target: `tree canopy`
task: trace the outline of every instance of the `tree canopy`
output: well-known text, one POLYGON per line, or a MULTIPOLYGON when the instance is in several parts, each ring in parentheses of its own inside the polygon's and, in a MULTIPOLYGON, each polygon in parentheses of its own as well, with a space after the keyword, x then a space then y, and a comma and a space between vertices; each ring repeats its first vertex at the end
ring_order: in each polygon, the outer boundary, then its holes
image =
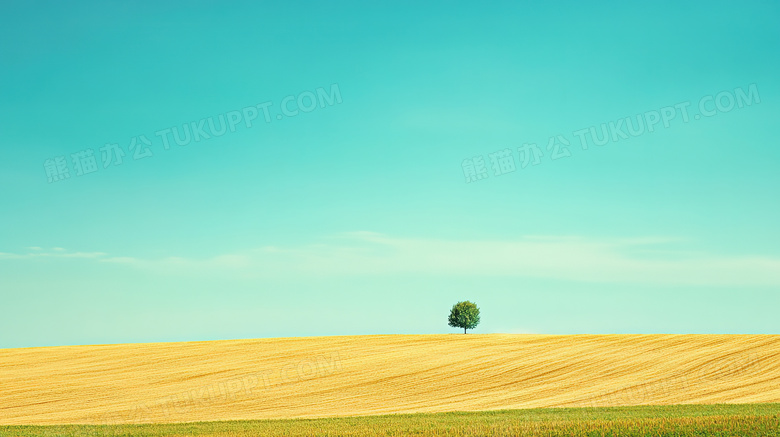
POLYGON ((476 304, 469 301, 462 301, 453 305, 448 320, 449 326, 460 328, 464 328, 464 335, 467 329, 473 329, 480 323, 480 311, 476 304))

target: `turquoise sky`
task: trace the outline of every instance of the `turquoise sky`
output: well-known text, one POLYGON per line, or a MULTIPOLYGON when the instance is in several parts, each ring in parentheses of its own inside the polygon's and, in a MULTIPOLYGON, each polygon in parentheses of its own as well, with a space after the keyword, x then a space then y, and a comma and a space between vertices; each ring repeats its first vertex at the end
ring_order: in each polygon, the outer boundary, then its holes
POLYGON ((5 2, 0 7, 0 320, 0 347, 383 333, 457 333, 445 323, 451 304, 468 298, 481 306, 482 322, 475 333, 780 333, 780 234, 778 121, 780 117, 780 5, 776 2, 614 2, 500 3, 455 6, 452 2, 333 3, 115 2, 5 2), (235 131, 163 145, 161 131, 176 127, 179 134, 232 115, 235 131), (600 135, 604 123, 610 141, 599 147, 589 135, 600 135), (107 154, 109 144, 123 154, 121 164, 107 154), (490 155, 507 149, 510 157, 494 163, 490 155), (627 116, 641 125, 627 135, 627 116), (480 162, 486 170, 467 184, 480 162), (586 129, 587 150, 577 138, 586 129), (542 154, 534 166, 534 144, 542 154))

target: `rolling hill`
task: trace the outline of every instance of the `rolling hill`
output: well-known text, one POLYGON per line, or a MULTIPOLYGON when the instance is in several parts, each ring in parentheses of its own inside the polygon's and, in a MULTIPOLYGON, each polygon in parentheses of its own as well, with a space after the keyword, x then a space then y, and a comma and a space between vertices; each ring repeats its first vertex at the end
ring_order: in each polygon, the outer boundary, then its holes
POLYGON ((157 423, 245 419, 349 416, 395 413, 462 411, 543 407, 582 407, 648 405, 780 402, 780 335, 554 335, 452 334, 448 335, 391 335, 285 338, 199 342, 0 349, 0 425, 86 423, 157 423))

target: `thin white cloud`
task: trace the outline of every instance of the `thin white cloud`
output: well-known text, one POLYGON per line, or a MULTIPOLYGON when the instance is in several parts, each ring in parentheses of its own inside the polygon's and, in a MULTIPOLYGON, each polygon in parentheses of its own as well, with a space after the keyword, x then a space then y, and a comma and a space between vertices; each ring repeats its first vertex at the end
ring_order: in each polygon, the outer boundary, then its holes
POLYGON ((136 258, 130 257, 108 257, 100 259, 103 262, 122 264, 137 264, 140 260, 136 258))
POLYGON ((48 257, 55 258, 100 258, 105 256, 108 254, 101 252, 70 252, 63 248, 56 247, 48 251, 39 247, 27 247, 31 252, 21 254, 13 253, 6 253, 0 252, 0 259, 21 259, 44 258, 48 257))
POLYGON ((107 254, 103 252, 72 252, 68 253, 63 253, 55 255, 54 256, 62 257, 67 258, 101 258, 106 256, 107 254))
POLYGON ((560 237, 532 236, 512 241, 457 241, 395 238, 373 233, 360 232, 346 235, 343 243, 297 248, 289 251, 300 271, 321 274, 399 274, 403 273, 460 276, 519 276, 593 282, 615 282, 669 284, 734 285, 780 285, 780 259, 763 257, 726 257, 665 248, 663 244, 677 241, 668 238, 616 239, 591 239, 573 236, 560 237))
MULTIPOLYGON (((528 277, 587 282, 675 285, 746 286, 780 286, 780 259, 762 256, 726 256, 679 248, 685 241, 662 237, 619 239, 598 239, 573 236, 529 236, 511 241, 491 240, 446 240, 399 238, 366 231, 359 231, 327 237, 315 243, 298 246, 269 246, 201 259, 173 256, 155 260, 108 255, 100 252, 51 252, 21 255, 15 257, 55 256, 65 258, 91 258, 101 262, 130 266, 165 274, 207 275, 215 273, 255 278, 272 277, 305 277, 427 275, 456 277, 477 276, 495 277, 500 276, 528 277)), ((0 258, 14 257, 14 254, 0 254, 0 258)))

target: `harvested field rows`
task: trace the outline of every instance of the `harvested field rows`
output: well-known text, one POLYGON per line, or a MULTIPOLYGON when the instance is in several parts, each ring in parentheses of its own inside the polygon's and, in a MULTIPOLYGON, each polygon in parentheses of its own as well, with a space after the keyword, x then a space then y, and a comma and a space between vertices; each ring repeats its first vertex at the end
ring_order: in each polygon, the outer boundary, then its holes
POLYGON ((11 349, 0 350, 0 425, 86 423, 161 423, 195 421, 344 416, 424 412, 465 411, 543 407, 594 407, 605 406, 780 402, 780 336, 674 335, 583 335, 571 336, 471 334, 467 335, 402 335, 290 338, 225 341, 11 349))

